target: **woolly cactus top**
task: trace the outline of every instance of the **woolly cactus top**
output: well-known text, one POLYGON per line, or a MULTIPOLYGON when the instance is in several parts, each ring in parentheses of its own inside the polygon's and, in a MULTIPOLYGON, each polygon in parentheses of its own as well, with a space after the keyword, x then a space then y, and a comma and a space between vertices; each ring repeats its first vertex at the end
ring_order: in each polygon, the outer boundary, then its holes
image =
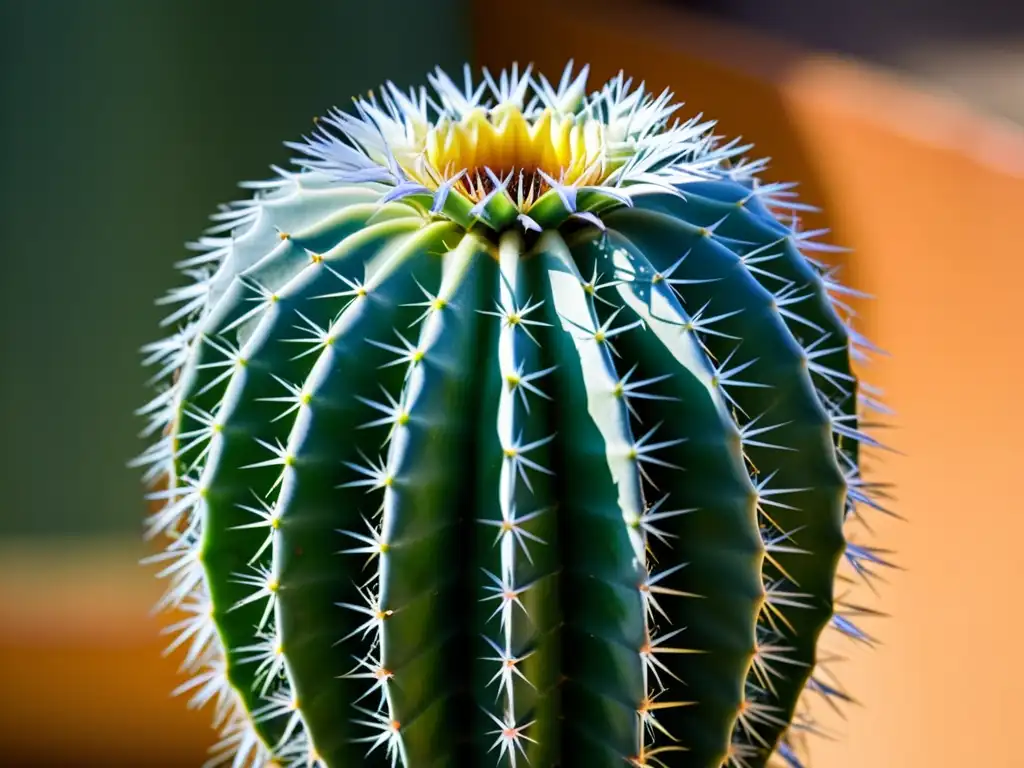
POLYGON ((319 129, 304 142, 288 144, 303 154, 300 166, 324 172, 340 183, 376 182, 392 186, 384 201, 419 197, 431 210, 466 225, 480 221, 498 231, 517 225, 528 231, 554 226, 571 216, 588 219, 612 202, 629 204, 632 196, 645 191, 677 192, 680 184, 710 178, 726 161, 747 149, 736 141, 722 145, 710 131, 714 123, 697 117, 684 121, 672 120, 679 107, 668 89, 655 96, 620 73, 596 92, 586 94, 587 66, 575 74, 570 61, 556 86, 527 66, 521 73, 516 65, 496 78, 486 71, 481 83, 474 85, 468 65, 462 89, 440 69, 428 77, 431 86, 404 92, 388 82, 378 96, 354 99, 355 115, 335 109, 319 122, 319 129))

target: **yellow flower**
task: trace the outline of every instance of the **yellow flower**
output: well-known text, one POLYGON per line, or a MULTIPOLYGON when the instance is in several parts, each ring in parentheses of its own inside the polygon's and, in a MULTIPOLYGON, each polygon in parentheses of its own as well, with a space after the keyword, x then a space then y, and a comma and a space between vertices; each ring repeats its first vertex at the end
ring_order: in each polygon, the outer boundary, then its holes
POLYGON ((303 142, 288 144, 302 153, 301 167, 326 174, 340 183, 376 183, 388 186, 383 201, 418 197, 431 212, 469 226, 480 223, 499 231, 516 224, 529 231, 555 226, 572 215, 598 221, 597 215, 610 207, 629 205, 634 196, 648 191, 677 192, 683 183, 719 177, 726 161, 745 150, 735 142, 721 145, 711 131, 713 121, 671 120, 678 107, 667 90, 655 96, 620 73, 596 92, 586 94, 587 67, 575 75, 570 61, 556 87, 528 67, 521 72, 516 65, 495 77, 484 69, 482 81, 476 85, 467 66, 462 89, 440 69, 428 76, 429 86, 404 92, 388 82, 377 95, 354 99, 354 114, 335 109, 318 123, 318 130, 303 142))

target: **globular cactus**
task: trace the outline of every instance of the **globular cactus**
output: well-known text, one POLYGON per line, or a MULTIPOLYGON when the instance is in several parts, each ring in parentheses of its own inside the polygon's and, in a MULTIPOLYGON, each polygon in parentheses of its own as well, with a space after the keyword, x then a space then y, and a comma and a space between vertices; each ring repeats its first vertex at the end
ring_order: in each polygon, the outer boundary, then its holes
POLYGON ((846 698, 820 670, 819 639, 825 627, 867 641, 834 587, 842 560, 868 580, 884 563, 881 550, 846 542, 843 523, 878 491, 859 475, 865 398, 850 365, 869 345, 851 327, 835 272, 809 254, 830 248, 789 222, 805 210, 788 185, 759 182, 765 163, 742 160, 747 147, 719 140, 711 122, 675 120, 671 93, 654 96, 621 75, 590 95, 570 64, 557 85, 518 68, 461 88, 439 70, 429 77, 431 88, 405 93, 392 86, 322 119, 313 136, 295 144, 299 169, 253 185, 252 199, 225 207, 182 269, 192 282, 167 295, 174 334, 144 350, 162 389, 143 411, 156 442, 141 458, 161 506, 148 521, 149 534, 169 540, 158 560, 170 585, 162 605, 185 614, 170 629, 193 677, 182 686, 196 706, 212 703, 223 736, 211 763, 432 768, 467 766, 802 766, 798 734, 814 727, 801 708, 804 693, 846 698))

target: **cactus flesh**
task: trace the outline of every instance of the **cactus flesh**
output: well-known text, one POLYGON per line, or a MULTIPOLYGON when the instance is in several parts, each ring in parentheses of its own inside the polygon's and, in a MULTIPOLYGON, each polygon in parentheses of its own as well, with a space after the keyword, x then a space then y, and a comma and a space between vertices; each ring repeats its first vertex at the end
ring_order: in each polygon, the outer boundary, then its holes
POLYGON ((222 736, 210 764, 439 767, 444 766, 803 766, 798 735, 810 726, 800 700, 808 692, 844 698, 822 675, 818 641, 827 627, 864 640, 833 588, 843 560, 864 576, 883 564, 878 550, 845 542, 844 523, 860 503, 878 504, 860 474, 858 448, 876 445, 859 422, 866 399, 850 365, 870 347, 850 326, 843 288, 815 253, 830 248, 794 223, 803 209, 787 185, 759 181, 764 163, 742 159, 747 147, 719 140, 708 121, 673 121, 672 94, 653 96, 621 75, 591 94, 569 65, 558 84, 518 68, 460 87, 439 70, 429 77, 431 88, 404 93, 393 86, 321 119, 313 136, 294 144, 299 169, 250 187, 252 198, 223 208, 182 269, 189 283, 168 293, 170 337, 145 348, 159 392, 143 412, 155 441, 140 459, 159 505, 147 529, 168 544, 156 560, 169 586, 162 604, 182 616, 169 630, 191 676, 182 687, 195 706, 210 704, 222 736))

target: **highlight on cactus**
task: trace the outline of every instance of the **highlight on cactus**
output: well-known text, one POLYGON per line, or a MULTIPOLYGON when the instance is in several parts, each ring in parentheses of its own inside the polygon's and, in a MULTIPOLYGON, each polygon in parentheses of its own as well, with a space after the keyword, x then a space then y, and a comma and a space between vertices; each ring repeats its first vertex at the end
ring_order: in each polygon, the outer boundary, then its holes
POLYGON ((858 541, 851 526, 869 507, 884 511, 884 486, 861 478, 862 455, 882 446, 866 432, 865 410, 884 408, 852 371, 874 348, 851 327, 850 294, 821 254, 836 249, 799 225, 806 210, 789 184, 761 181, 766 162, 745 159, 749 147, 716 136, 713 121, 679 118, 671 92, 654 95, 621 74, 592 93, 570 61, 557 84, 518 67, 459 85, 438 69, 426 87, 404 92, 391 85, 319 120, 314 134, 294 144, 297 171, 276 168, 270 181, 243 184, 252 197, 223 207, 181 268, 189 283, 166 294, 168 337, 143 348, 158 394, 142 409, 153 444, 139 459, 156 502, 146 530, 167 547, 152 559, 169 585, 160 606, 178 615, 167 630, 189 676, 179 689, 195 707, 210 705, 219 737, 210 765, 639 767, 808 766, 803 736, 817 730, 808 698, 841 704, 850 697, 831 675, 825 637, 873 642, 857 623, 868 610, 845 598, 846 581, 876 581, 887 552, 858 541))

